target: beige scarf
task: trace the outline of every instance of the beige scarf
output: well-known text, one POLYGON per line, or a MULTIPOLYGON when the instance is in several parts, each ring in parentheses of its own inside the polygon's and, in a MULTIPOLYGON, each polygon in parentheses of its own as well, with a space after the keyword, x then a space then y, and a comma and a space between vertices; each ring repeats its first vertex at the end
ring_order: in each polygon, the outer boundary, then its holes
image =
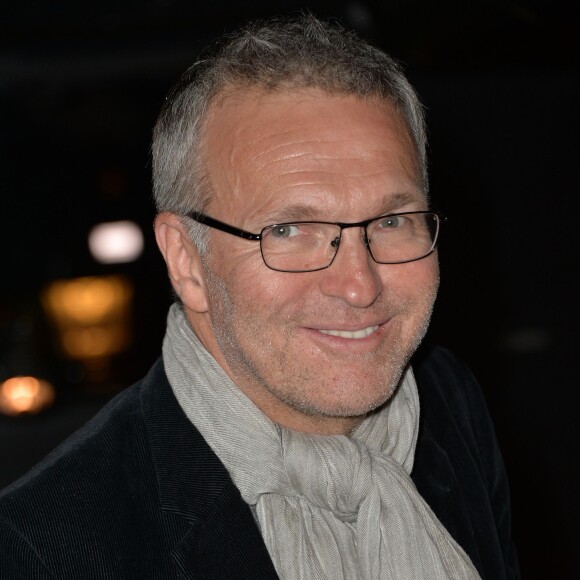
POLYGON ((418 429, 419 409, 417 390, 411 369, 407 370, 395 395, 382 409, 366 418, 352 436, 313 436, 283 428, 270 421, 235 385, 195 336, 179 306, 173 305, 169 313, 163 352, 166 373, 176 397, 184 411, 226 467, 245 501, 255 509, 264 540, 279 576, 289 580, 337 579, 467 580, 480 578, 469 559, 451 537, 418 493, 410 477, 418 429))

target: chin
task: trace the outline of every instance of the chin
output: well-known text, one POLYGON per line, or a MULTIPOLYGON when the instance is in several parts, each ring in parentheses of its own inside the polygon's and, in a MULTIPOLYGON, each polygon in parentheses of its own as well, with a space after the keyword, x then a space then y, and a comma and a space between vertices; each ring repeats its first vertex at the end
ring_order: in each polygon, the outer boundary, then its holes
POLYGON ((390 400, 397 388, 400 379, 399 377, 394 385, 390 384, 382 392, 369 392, 365 394, 353 389, 352 385, 339 391, 334 390, 331 398, 324 398, 306 397, 299 401, 286 399, 284 402, 298 411, 306 415, 323 418, 337 418, 362 417, 379 408, 390 400))

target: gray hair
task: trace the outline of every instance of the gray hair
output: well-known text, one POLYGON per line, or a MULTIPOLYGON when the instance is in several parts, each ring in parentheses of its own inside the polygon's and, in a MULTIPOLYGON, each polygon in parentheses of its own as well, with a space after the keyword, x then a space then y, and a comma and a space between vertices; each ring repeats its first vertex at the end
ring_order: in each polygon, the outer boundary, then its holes
MULTIPOLYGON (((427 194, 428 185, 426 151, 426 131, 423 109, 415 91, 406 78, 397 62, 383 52, 337 24, 323 22, 308 14, 292 20, 276 19, 252 23, 232 35, 227 36, 204 52, 196 63, 187 69, 168 95, 154 129, 152 149, 154 198, 158 212, 171 212, 182 216, 193 209, 203 212, 207 206, 211 193, 203 162, 202 145, 206 115, 215 97, 228 88, 256 87, 267 91, 276 91, 318 87, 327 93, 389 100, 399 112, 413 141, 423 188, 427 194)), ((187 219, 190 236, 203 254, 207 243, 207 228, 187 219)))

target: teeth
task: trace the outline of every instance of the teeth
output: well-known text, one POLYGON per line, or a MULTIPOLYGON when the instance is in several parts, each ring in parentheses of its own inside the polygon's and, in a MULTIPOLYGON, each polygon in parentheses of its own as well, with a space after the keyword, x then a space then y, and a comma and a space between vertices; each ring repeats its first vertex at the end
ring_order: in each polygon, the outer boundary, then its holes
POLYGON ((378 325, 374 325, 360 330, 352 331, 328 330, 318 330, 323 334, 345 338, 352 339, 358 339, 367 337, 378 329, 378 325))

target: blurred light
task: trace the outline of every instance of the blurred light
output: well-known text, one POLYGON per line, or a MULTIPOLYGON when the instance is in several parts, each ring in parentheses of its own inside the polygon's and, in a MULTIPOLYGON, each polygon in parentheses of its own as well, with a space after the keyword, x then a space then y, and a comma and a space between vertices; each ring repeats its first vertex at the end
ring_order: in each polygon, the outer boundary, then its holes
POLYGON ((92 229, 89 234, 89 248, 92 255, 98 262, 105 264, 129 262, 136 260, 141 255, 143 248, 143 235, 139 227, 136 223, 129 221, 119 221, 99 224, 92 229))
POLYGON ((58 319, 60 323, 68 326, 72 324, 90 325, 95 324, 114 314, 120 303, 125 302, 130 292, 127 281, 123 278, 115 276, 98 277, 85 277, 68 280, 55 281, 48 286, 43 296, 43 303, 53 318, 58 319))
POLYGON ((500 347, 505 351, 520 354, 531 354, 543 352, 549 349, 553 343, 551 334, 546 329, 530 327, 517 329, 504 333, 500 338, 500 347))
POLYGON ((122 276, 108 276, 104 277, 86 277, 69 280, 62 280, 51 283, 43 292, 42 301, 44 308, 58 331, 62 349, 67 356, 73 359, 86 359, 106 357, 121 351, 129 345, 131 337, 129 325, 130 305, 133 294, 130 282, 122 276))
POLYGON ((6 415, 14 416, 26 413, 31 414, 37 413, 51 406, 55 398, 55 394, 54 387, 46 381, 30 376, 19 376, 10 378, 3 382, 0 387, 0 412, 6 415))

